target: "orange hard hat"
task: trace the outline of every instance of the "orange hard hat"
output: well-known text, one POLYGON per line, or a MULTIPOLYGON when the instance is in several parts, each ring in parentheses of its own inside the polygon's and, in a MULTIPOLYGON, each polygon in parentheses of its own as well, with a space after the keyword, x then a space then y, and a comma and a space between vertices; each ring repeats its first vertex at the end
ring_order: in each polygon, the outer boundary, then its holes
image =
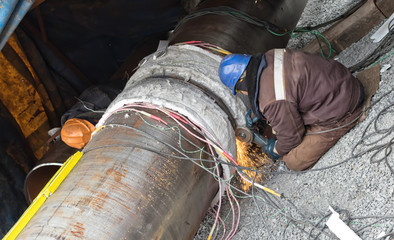
POLYGON ((87 120, 75 118, 74 118, 67 120, 61 130, 61 137, 64 143, 71 147, 79 149, 83 148, 90 140, 91 139, 91 135, 95 130, 95 126, 87 120))

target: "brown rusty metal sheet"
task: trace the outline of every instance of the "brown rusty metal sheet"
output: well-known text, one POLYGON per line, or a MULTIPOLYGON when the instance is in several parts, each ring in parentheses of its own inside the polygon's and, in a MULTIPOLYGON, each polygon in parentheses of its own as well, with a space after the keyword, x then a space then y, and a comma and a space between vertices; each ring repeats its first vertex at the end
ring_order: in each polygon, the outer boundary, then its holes
MULTIPOLYGON (((373 0, 369 0, 356 11, 348 17, 334 25, 323 33, 322 34, 330 41, 332 49, 336 52, 331 53, 331 57, 339 53, 349 46, 353 43, 357 41, 367 34, 372 28, 384 20, 384 16, 376 6, 373 0)), ((320 52, 320 46, 318 40, 314 40, 306 46, 303 50, 310 53, 316 53, 316 54, 320 52)), ((323 44, 322 43, 322 47, 325 54, 328 55, 329 51, 328 47, 323 44)))
POLYGON ((388 18, 393 14, 394 10, 394 5, 392 0, 376 0, 376 2, 375 2, 377 7, 382 13, 386 18, 388 18))

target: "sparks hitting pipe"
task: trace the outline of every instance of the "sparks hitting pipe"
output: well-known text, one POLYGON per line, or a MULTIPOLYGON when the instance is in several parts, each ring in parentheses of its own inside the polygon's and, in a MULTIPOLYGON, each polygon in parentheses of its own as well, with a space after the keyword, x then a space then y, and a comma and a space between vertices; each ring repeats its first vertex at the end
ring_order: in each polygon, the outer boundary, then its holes
MULTIPOLYGON (((232 156, 236 157, 236 148, 234 136, 234 127, 244 125, 244 115, 247 109, 243 101, 232 95, 231 91, 220 82, 217 72, 221 57, 195 46, 182 45, 169 47, 163 51, 157 52, 145 58, 136 72, 129 80, 125 88, 109 107, 97 126, 99 130, 84 150, 85 154, 59 188, 46 202, 20 234, 20 239, 172 239, 192 239, 213 199, 221 187, 205 169, 194 164, 189 160, 198 158, 213 160, 212 156, 200 150, 210 148, 206 142, 213 142, 232 156), (185 122, 190 121, 195 126, 184 128, 180 127, 180 123, 167 113, 172 111, 182 118, 185 122)), ((187 40, 202 40, 233 51, 241 51, 251 53, 264 50, 269 47, 284 47, 287 40, 275 41, 265 39, 260 30, 253 26, 248 26, 231 16, 223 15, 207 18, 203 15, 194 19, 202 18, 203 24, 199 25, 205 30, 196 35, 192 32, 197 30, 191 27, 187 28, 187 24, 197 24, 192 22, 187 22, 177 30, 171 41, 175 43, 187 40), (246 33, 255 37, 245 39, 246 33), (240 28, 244 29, 241 34, 237 33, 240 28)), ((219 6, 224 2, 231 7, 262 17, 264 13, 268 14, 276 24, 290 22, 295 26, 306 1, 299 2, 299 7, 291 9, 294 1, 204 1, 204 7, 219 6), (267 9, 274 9, 275 13, 267 12, 267 9)), ((231 169, 225 167, 217 173, 224 177, 229 176, 231 169)), ((208 162, 204 167, 211 167, 208 162)))

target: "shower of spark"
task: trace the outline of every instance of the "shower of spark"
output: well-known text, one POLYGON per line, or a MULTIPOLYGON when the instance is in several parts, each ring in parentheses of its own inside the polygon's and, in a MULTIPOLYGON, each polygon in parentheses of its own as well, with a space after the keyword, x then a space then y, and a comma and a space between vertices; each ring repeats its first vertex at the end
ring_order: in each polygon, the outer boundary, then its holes
MULTIPOLYGON (((250 168, 254 170, 259 170, 264 172, 260 173, 256 173, 255 171, 245 170, 243 172, 257 183, 262 183, 266 177, 265 170, 269 171, 270 167, 272 166, 272 162, 267 155, 262 152, 260 147, 259 147, 254 144, 250 144, 236 139, 237 153, 237 161, 239 165, 245 167, 250 168)), ((242 190, 248 192, 251 187, 251 183, 247 182, 246 180, 241 178, 242 190)))

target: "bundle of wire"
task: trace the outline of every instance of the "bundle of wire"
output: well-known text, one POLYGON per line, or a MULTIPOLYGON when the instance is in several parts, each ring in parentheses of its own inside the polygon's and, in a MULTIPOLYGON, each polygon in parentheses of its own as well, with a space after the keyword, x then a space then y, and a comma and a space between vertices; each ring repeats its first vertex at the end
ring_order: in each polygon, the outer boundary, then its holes
MULTIPOLYGON (((227 194, 228 200, 231 204, 233 219, 231 230, 230 230, 225 237, 225 227, 223 224, 223 235, 221 239, 231 239, 237 231, 240 215, 240 211, 239 204, 237 200, 230 189, 230 183, 231 179, 223 179, 220 175, 220 164, 227 164, 233 167, 238 167, 237 163, 230 154, 228 154, 216 140, 213 135, 201 126, 192 122, 176 112, 150 104, 144 103, 138 103, 134 104, 129 104, 118 109, 108 116, 107 119, 114 114, 128 112, 126 113, 134 112, 142 119, 144 123, 150 126, 163 131, 168 130, 178 131, 179 137, 179 150, 174 146, 171 147, 179 153, 186 152, 190 152, 190 150, 186 150, 182 147, 181 142, 182 139, 195 146, 198 152, 207 154, 214 160, 200 159, 193 159, 184 154, 181 154, 185 157, 170 156, 176 158, 187 159, 212 174, 219 183, 219 193, 223 192, 222 191, 221 187, 225 187, 227 194), (165 114, 178 124, 175 126, 169 126, 168 123, 159 117, 143 111, 144 108, 157 110, 165 114), (197 146, 193 142, 182 135, 180 128, 186 131, 195 138, 207 144, 209 152, 197 146), (205 161, 211 161, 216 163, 215 171, 208 169, 201 163, 205 161), (151 118, 164 125, 165 127, 153 125, 147 122, 144 116, 151 118), (215 156, 214 150, 222 156, 227 161, 220 160, 215 156), (186 126, 190 127, 200 134, 205 137, 203 138, 194 133, 186 126), (236 203, 234 207, 233 201, 236 203)), ((223 222, 220 218, 220 210, 223 196, 219 196, 219 201, 217 205, 217 209, 211 209, 215 214, 215 221, 208 239, 211 239, 216 230, 217 234, 217 226, 219 226, 219 221, 223 222)), ((135 131, 142 131, 129 126, 116 124, 108 124, 98 128, 95 134, 105 127, 122 127, 131 129, 135 131)), ((239 169, 238 173, 242 175, 241 172, 239 169)), ((155 138, 153 135, 149 137, 155 138)), ((157 153, 162 154, 167 155, 164 153, 157 153)))
MULTIPOLYGON (((214 137, 213 134, 208 131, 202 126, 193 122, 174 111, 147 103, 135 103, 125 105, 108 115, 104 120, 105 121, 114 114, 135 112, 144 122, 150 126, 163 131, 168 130, 176 130, 179 135, 179 149, 174 146, 169 146, 184 157, 171 155, 171 157, 189 160, 211 174, 219 183, 219 194, 224 187, 228 200, 231 206, 233 220, 230 232, 226 235, 226 228, 223 221, 220 217, 222 198, 221 194, 218 200, 217 209, 211 209, 215 216, 215 220, 212 226, 208 239, 214 236, 214 240, 218 232, 219 221, 221 222, 223 231, 221 239, 230 239, 236 234, 240 219, 240 206, 234 193, 234 190, 247 196, 251 196, 247 193, 231 185, 231 179, 225 179, 220 176, 220 165, 225 164, 234 168, 240 177, 245 181, 258 188, 278 197, 282 197, 282 195, 257 183, 246 174, 245 171, 257 172, 256 168, 249 168, 240 166, 229 153, 227 153, 214 137), (182 139, 196 147, 194 151, 198 151, 209 155, 213 160, 199 158, 197 159, 188 157, 184 152, 192 152, 189 150, 185 150, 180 143, 182 139), (157 110, 165 114, 178 124, 175 126, 169 126, 168 123, 159 117, 143 111, 144 108, 157 110), (190 140, 184 137, 181 133, 180 128, 186 131, 192 136, 200 141, 204 142, 208 146, 209 152, 199 147, 190 140), (215 171, 206 168, 201 162, 212 162, 216 163, 215 171), (148 117, 164 125, 165 127, 153 125, 147 122, 144 116, 148 117), (190 131, 186 126, 190 127, 204 138, 201 137, 190 131), (214 150, 222 156, 222 158, 217 158, 214 150)), ((168 144, 161 141, 154 136, 135 128, 129 126, 117 124, 106 124, 96 130, 93 135, 94 135, 102 129, 106 127, 124 127, 144 134, 168 146, 168 144)), ((166 156, 170 154, 160 152, 154 152, 166 156)), ((105 148, 110 146, 101 146, 105 148)), ((95 149, 89 149, 90 152, 95 149)), ((155 151, 151 149, 144 150, 155 151)))
POLYGON ((209 51, 216 54, 225 55, 231 54, 232 53, 222 48, 212 44, 201 41, 186 41, 188 42, 184 42, 175 44, 175 46, 180 45, 191 45, 199 47, 209 51))

